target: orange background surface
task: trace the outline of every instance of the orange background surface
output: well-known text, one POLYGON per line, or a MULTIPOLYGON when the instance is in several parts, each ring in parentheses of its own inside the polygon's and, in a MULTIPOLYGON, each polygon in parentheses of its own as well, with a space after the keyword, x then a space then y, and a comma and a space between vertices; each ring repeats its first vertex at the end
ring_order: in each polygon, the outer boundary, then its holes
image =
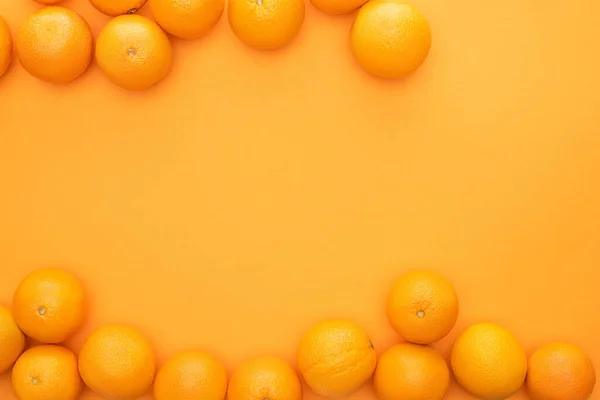
MULTIPOLYGON (((469 323, 495 321, 513 330, 528 352, 551 340, 571 341, 583 347, 600 368, 600 114, 600 3, 594 0, 571 2, 548 1, 414 0, 431 22, 434 40, 430 57, 418 72, 402 82, 384 82, 369 77, 357 67, 348 49, 348 33, 354 16, 331 17, 318 12, 308 3, 306 23, 295 43, 280 52, 262 53, 244 47, 232 34, 225 18, 203 41, 173 41, 175 58, 172 74, 155 88, 143 93, 127 93, 110 84, 95 65, 73 85, 53 86, 33 79, 15 62, 0 83, 0 302, 8 305, 19 280, 39 266, 60 265, 75 272, 87 286, 91 305, 86 325, 67 345, 77 351, 90 331, 106 323, 130 323, 144 331, 155 344, 161 362, 178 351, 201 348, 215 353, 232 370, 247 357, 271 354, 293 361, 302 331, 322 319, 347 318, 362 324, 370 333, 379 353, 400 340, 387 324, 384 299, 395 277, 416 266, 428 266, 446 275, 455 284, 462 304, 459 321, 450 336, 435 345, 447 358, 452 341, 469 323)), ((0 12, 15 32, 23 18, 39 6, 30 1, 0 0, 0 12)), ((96 34, 108 20, 83 0, 65 2, 86 17, 96 34)), ((12 400, 8 376, 0 378, 1 398, 12 400)), ((453 383, 447 400, 472 398, 453 383)), ((351 399, 375 399, 368 385, 351 399)), ((100 399, 87 391, 83 399, 100 399)), ((307 390, 305 399, 318 399, 307 390)))

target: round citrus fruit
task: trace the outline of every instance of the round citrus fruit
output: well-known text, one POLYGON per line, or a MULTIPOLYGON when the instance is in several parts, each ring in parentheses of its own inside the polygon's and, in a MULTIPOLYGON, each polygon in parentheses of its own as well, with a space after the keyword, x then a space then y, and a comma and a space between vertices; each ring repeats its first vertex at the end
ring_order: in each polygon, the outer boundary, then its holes
POLYGON ((280 48, 291 42, 298 33, 304 21, 305 13, 304 0, 228 0, 228 15, 229 23, 233 32, 242 42, 251 47, 262 50, 272 50, 280 48))
POLYGON ((374 388, 380 400, 442 400, 448 388, 450 379, 448 367, 442 356, 430 347, 407 343, 394 346, 380 356, 374 376, 374 388))
POLYGON ((213 28, 217 25, 223 13, 225 5, 225 0, 150 0, 149 5, 153 16, 157 23, 167 32, 177 37, 184 39, 198 39, 205 35, 213 28))
POLYGON ((144 90, 164 79, 170 71, 172 63, 172 49, 169 39, 160 27, 154 22, 144 17, 136 15, 124 15, 112 19, 98 35, 96 47, 96 59, 100 68, 113 83, 123 88, 131 90, 144 90))
POLYGON ((77 13, 66 8, 51 6, 37 11, 32 14, 22 23, 15 42, 17 55, 24 69, 36 78, 53 83, 68 83, 80 76, 88 67, 92 58, 93 42, 92 32, 86 21, 77 13))
POLYGON ((351 12, 359 8, 369 0, 311 0, 311 3, 318 9, 329 14, 337 15, 346 14, 351 12))
POLYGON ((79 354, 79 371, 84 382, 90 389, 104 397, 111 399, 133 399, 141 396, 148 391, 153 382, 156 367, 155 354, 149 341, 139 332, 133 328, 117 325, 110 325, 98 329, 86 340, 79 354))
POLYGON ((351 29, 350 39, 352 52, 363 69, 372 75, 383 78, 399 78, 407 76, 419 67, 427 57, 431 46, 431 33, 429 24, 423 14, 413 6, 398 0, 372 0, 361 8, 351 29))
POLYGON ((0 77, 5 73, 8 68, 11 62, 12 56, 12 37, 8 26, 2 17, 0 15, 0 77))
POLYGON ((86 308, 84 290, 77 278, 65 271, 53 268, 44 268, 36 271, 27 276, 18 286, 13 297, 13 311, 15 319, 18 325, 25 334, 42 343, 59 343, 64 341, 80 327, 84 320, 86 308))
POLYGON ((223 365, 211 355, 203 352, 184 352, 173 357, 164 364, 158 373, 154 385, 154 400, 224 400, 227 389, 227 374, 223 365))
POLYGON ((372 376, 377 362, 374 347, 366 331, 352 322, 340 320, 333 320, 318 324, 305 333, 300 343, 298 351, 298 367, 309 387, 317 394, 326 397, 343 397, 359 389, 372 376))
POLYGON ((536 350, 529 358, 526 382, 527 390, 532 400, 586 400, 590 398, 596 382, 595 370, 591 359, 577 346, 565 343, 551 343, 536 350))
POLYGON ((25 336, 17 325, 10 310, 4 306, 0 306, 0 375, 11 368, 17 359, 22 353, 25 347, 25 336))
POLYGON ((430 344, 446 336, 455 325, 458 314, 458 299, 452 284, 439 274, 428 271, 412 271, 399 278, 394 284, 388 297, 387 310, 388 318, 393 328, 407 341, 420 344, 430 344))
POLYGON ((451 354, 451 367, 457 381, 462 387, 475 396, 485 400, 492 400, 505 399, 518 391, 523 385, 527 370, 527 358, 521 346, 514 335, 506 329, 493 323, 479 323, 471 326, 460 336, 453 346, 451 354))
POLYGON ((77 358, 74 353, 64 347, 53 345, 44 345, 31 348, 21 355, 14 366, 12 373, 12 386, 15 393, 20 400, 39 400, 43 399, 62 400, 77 400, 83 387, 77 368, 77 358))
POLYGON ((302 400, 302 389, 300 381, 297 374, 287 362, 278 358, 272 357, 258 357, 245 362, 232 374, 227 393, 228 400, 261 400, 265 399, 272 400, 302 400))
POLYGON ((147 0, 90 0, 90 3, 100 12, 109 16, 117 16, 126 14, 130 14, 134 13, 140 9, 144 6, 147 0))

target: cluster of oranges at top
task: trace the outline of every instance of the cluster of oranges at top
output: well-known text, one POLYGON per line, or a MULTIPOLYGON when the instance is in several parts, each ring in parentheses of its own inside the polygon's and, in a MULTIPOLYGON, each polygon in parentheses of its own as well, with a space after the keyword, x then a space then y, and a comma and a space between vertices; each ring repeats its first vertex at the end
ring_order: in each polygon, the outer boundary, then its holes
MULTIPOLYGON (((93 6, 102 13, 114 17, 102 30, 96 39, 95 56, 97 64, 110 81, 128 90, 145 90, 165 78, 171 69, 172 53, 170 40, 166 33, 182 39, 197 39, 203 37, 218 23, 225 9, 225 0, 90 0, 93 6), (135 14, 148 1, 154 21, 135 14)), ((316 7, 331 14, 345 14, 360 8, 350 34, 351 49, 360 65, 370 74, 384 78, 398 78, 406 76, 419 67, 428 55, 431 44, 431 32, 427 20, 416 8, 399 0, 311 0, 316 7)), ((49 7, 34 12, 22 24, 15 39, 16 52, 22 66, 33 76, 52 83, 67 83, 73 81, 85 71, 93 58, 94 42, 92 31, 83 17, 71 10, 53 5, 61 0, 37 0, 49 7)), ((293 40, 300 30, 305 18, 305 0, 229 0, 227 6, 228 20, 232 30, 241 41, 255 49, 270 50, 281 48, 293 40)), ((11 60, 13 41, 7 25, 0 15, 0 76, 5 72, 11 60)))
MULTIPOLYGON (((171 357, 156 374, 156 360, 152 344, 142 333, 128 326, 112 325, 99 328, 88 337, 78 355, 59 345, 80 327, 86 314, 84 290, 76 277, 60 269, 42 269, 32 273, 21 282, 14 293, 12 310, 0 306, 0 373, 12 368, 12 386, 19 400, 77 400, 84 384, 108 400, 134 400, 152 388, 155 400, 223 400, 226 395, 229 400, 302 400, 302 384, 296 370, 287 362, 277 357, 259 357, 243 362, 229 378, 225 368, 216 358, 202 351, 189 351, 171 357), (25 334, 42 343, 25 351, 25 334)), ((450 369, 442 356, 428 345, 444 337, 453 329, 458 317, 458 297, 452 284, 439 274, 430 271, 418 270, 406 273, 395 282, 388 297, 387 313, 391 325, 407 342, 390 347, 378 357, 370 337, 363 328, 350 321, 332 320, 315 325, 304 334, 297 349, 297 368, 309 388, 324 398, 342 398, 356 391, 372 378, 376 395, 382 400, 441 400, 445 396, 450 380, 450 369)), ((596 380, 594 367, 589 357, 577 346, 565 343, 551 343, 536 350, 528 359, 517 339, 508 329, 492 323, 477 323, 466 329, 455 342, 450 355, 450 365, 456 379, 465 390, 483 400, 500 400, 511 396, 525 384, 532 400, 585 400, 591 397, 596 380)))

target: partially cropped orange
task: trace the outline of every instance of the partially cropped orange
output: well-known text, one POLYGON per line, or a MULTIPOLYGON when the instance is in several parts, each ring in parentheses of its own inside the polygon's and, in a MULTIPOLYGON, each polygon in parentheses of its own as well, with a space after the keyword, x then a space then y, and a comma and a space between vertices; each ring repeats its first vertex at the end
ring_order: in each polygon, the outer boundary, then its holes
POLYGON ((63 342, 77 330, 83 323, 86 311, 86 306, 84 289, 79 280, 68 272, 55 268, 44 268, 29 274, 18 286, 13 297, 13 312, 16 322, 25 334, 40 342, 54 344, 63 342))
POLYGON ((128 14, 132 14, 141 9, 145 4, 148 0, 90 0, 90 3, 100 12, 109 16, 116 16, 128 14))
POLYGON ((353 322, 341 320, 331 320, 316 325, 307 331, 300 342, 297 359, 299 370, 310 388, 319 395, 326 397, 344 397, 354 392, 364 385, 372 376, 377 363, 375 350, 369 336, 365 330, 353 322))
POLYGON ((529 358, 526 385, 529 396, 533 400, 586 400, 591 398, 596 381, 595 367, 589 357, 580 347, 567 343, 550 343, 536 350, 529 358))
POLYGON ((337 15, 349 13, 359 8, 369 0, 311 0, 311 3, 318 9, 329 14, 337 15))
POLYGON ((157 23, 167 32, 174 36, 184 39, 196 39, 201 38, 217 25, 223 13, 225 6, 225 0, 149 0, 149 6, 153 16, 157 23))
POLYGON ((215 357, 203 352, 192 351, 178 354, 167 361, 161 368, 156 377, 154 385, 154 400, 224 400, 227 389, 227 374, 225 368, 215 357))
POLYGON ((492 323, 478 323, 467 328, 456 341, 451 352, 451 365, 455 378, 463 388, 478 398, 485 400, 495 400, 508 398, 519 390, 523 385, 527 371, 527 358, 524 351, 516 338, 510 331, 503 327, 492 323))
POLYGON ((459 308, 457 295, 451 283, 442 276, 432 271, 419 270, 407 273, 399 278, 393 285, 388 297, 387 308, 388 318, 393 328, 407 341, 420 344, 429 344, 441 339, 449 333, 456 323, 459 308))
POLYGON ((350 40, 352 52, 363 69, 372 75, 383 78, 402 78, 413 72, 422 64, 429 54, 432 39, 429 23, 423 14, 413 6, 398 0, 371 0, 361 8, 351 29, 350 40))
POLYGON ((291 42, 297 35, 304 21, 305 15, 305 5, 303 0, 228 0, 228 18, 232 31, 242 42, 251 47, 262 50, 272 50, 280 48, 291 42))
POLYGON ((17 325, 10 310, 4 306, 0 306, 0 375, 11 368, 24 349, 26 344, 24 335, 17 325))
POLYGON ((15 41, 16 52, 21 64, 32 76, 51 83, 67 83, 73 81, 86 71, 92 58, 93 44, 93 37, 91 29, 87 23, 80 15, 73 11, 62 7, 52 6, 38 10, 25 19, 21 26, 15 41))
POLYGON ((12 386, 15 393, 20 400, 77 400, 83 387, 77 368, 77 358, 74 353, 64 347, 53 345, 45 345, 31 348, 24 353, 17 361, 12 372, 12 386))
POLYGON ((12 60, 12 51, 13 47, 12 36, 9 28, 4 20, 0 15, 0 77, 5 73, 12 60))
POLYGON ((380 356, 373 380, 374 388, 380 400, 442 400, 448 388, 450 380, 450 375, 448 367, 442 356, 430 347, 407 343, 395 345, 380 356))
POLYGON ((139 15, 124 15, 112 19, 99 34, 96 45, 96 58, 98 65, 105 75, 115 84, 125 89, 132 90, 144 90, 149 88, 165 78, 171 70, 172 60, 172 50, 170 40, 163 31, 154 21, 139 15))
POLYGON ((273 357, 258 357, 245 362, 232 374, 228 389, 227 400, 302 400, 302 388, 298 375, 286 361, 273 357))
POLYGON ((118 325, 108 325, 100 328, 91 334, 85 342, 79 354, 79 371, 83 380, 87 386, 95 392, 108 399, 134 399, 141 396, 149 390, 153 382, 156 368, 156 361, 154 351, 148 339, 138 331, 130 327, 118 325))

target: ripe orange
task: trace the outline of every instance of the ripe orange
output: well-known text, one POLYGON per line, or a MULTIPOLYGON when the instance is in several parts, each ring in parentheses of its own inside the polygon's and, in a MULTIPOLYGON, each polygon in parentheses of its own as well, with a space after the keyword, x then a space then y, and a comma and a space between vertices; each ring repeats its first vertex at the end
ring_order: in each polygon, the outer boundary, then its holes
POLYGON ((100 68, 113 83, 123 88, 131 90, 145 90, 165 78, 170 71, 172 62, 172 49, 168 37, 156 23, 144 17, 137 15, 124 15, 112 19, 98 35, 96 47, 96 59, 100 68))
POLYGON ((79 371, 84 382, 90 389, 104 397, 111 399, 131 399, 139 397, 149 390, 153 382, 156 368, 155 355, 151 344, 142 334, 133 328, 117 325, 109 325, 98 329, 86 340, 79 354, 79 371))
POLYGON ((228 15, 229 23, 233 32, 242 42, 251 47, 262 50, 272 50, 280 48, 291 42, 300 30, 305 18, 305 6, 303 0, 228 0, 228 15))
POLYGON ((596 382, 595 370, 591 359, 577 346, 565 343, 551 343, 536 350, 529 358, 526 385, 529 394, 532 400, 586 400, 590 398, 596 382))
POLYGON ((134 13, 142 8, 145 4, 147 0, 90 0, 90 3, 100 12, 109 16, 117 16, 126 14, 130 14, 134 13))
POLYGON ((376 354, 372 343, 366 331, 352 322, 339 320, 333 320, 318 324, 305 333, 300 343, 298 351, 298 367, 309 387, 319 395, 327 397, 343 397, 359 389, 372 375, 376 366, 376 354))
POLYGON ((337 15, 349 13, 359 8, 369 0, 311 0, 311 3, 318 9, 329 14, 337 15))
POLYGON ((0 375, 11 368, 17 359, 22 353, 25 347, 25 336, 17 325, 10 310, 4 306, 0 306, 0 375))
POLYGON ((224 400, 227 389, 227 374, 223 365, 212 356, 203 352, 184 352, 173 357, 164 364, 158 373, 154 385, 154 400, 224 400))
POLYGON ((0 77, 5 73, 12 60, 12 38, 9 27, 0 15, 0 77))
POLYGON ((479 323, 471 326, 458 338, 453 347, 451 354, 451 366, 456 379, 461 386, 476 397, 486 400, 497 400, 509 397, 520 389, 524 382, 527 370, 527 358, 521 346, 514 335, 506 329, 498 325, 490 323, 479 323))
POLYGON ((455 325, 458 314, 458 299, 455 291, 451 283, 439 274, 429 271, 412 271, 399 278, 394 284, 388 298, 387 310, 388 318, 393 328, 403 337, 410 342, 421 344, 430 344, 446 336, 455 325))
POLYGON ((302 400, 302 389, 300 381, 297 374, 287 362, 278 358, 272 357, 259 357, 244 362, 233 374, 230 381, 228 389, 228 400, 302 400))
POLYGON ((352 27, 350 37, 351 48, 355 57, 364 70, 375 76, 383 78, 399 78, 407 76, 419 67, 427 57, 431 46, 431 33, 429 25, 423 14, 412 5, 406 4, 399 0, 372 0, 364 5, 360 10, 352 27))
POLYGON ((442 400, 448 388, 450 379, 448 367, 442 356, 430 347, 407 343, 393 346, 380 356, 374 376, 374 388, 380 400, 442 400))
POLYGON ((15 393, 20 400, 39 400, 43 399, 62 400, 77 400, 83 387, 77 368, 77 358, 74 353, 64 347, 53 345, 45 345, 31 348, 24 353, 17 361, 12 372, 12 386, 15 393))
POLYGON ((53 268, 44 268, 36 271, 27 276, 18 286, 13 297, 13 311, 15 319, 18 325, 25 334, 42 343, 59 343, 64 341, 78 329, 84 321, 85 309, 85 297, 84 290, 80 282, 71 274, 62 270, 53 268))
POLYGON ((29 16, 22 24, 16 39, 16 46, 17 55, 23 67, 33 76, 52 83, 68 83, 80 76, 88 67, 92 58, 93 40, 92 32, 88 24, 79 14, 66 8, 53 6, 38 10, 29 16))
POLYGON ((149 5, 153 16, 157 23, 167 32, 177 37, 184 39, 198 39, 205 35, 213 28, 217 25, 223 13, 225 6, 225 0, 150 0, 149 5))

